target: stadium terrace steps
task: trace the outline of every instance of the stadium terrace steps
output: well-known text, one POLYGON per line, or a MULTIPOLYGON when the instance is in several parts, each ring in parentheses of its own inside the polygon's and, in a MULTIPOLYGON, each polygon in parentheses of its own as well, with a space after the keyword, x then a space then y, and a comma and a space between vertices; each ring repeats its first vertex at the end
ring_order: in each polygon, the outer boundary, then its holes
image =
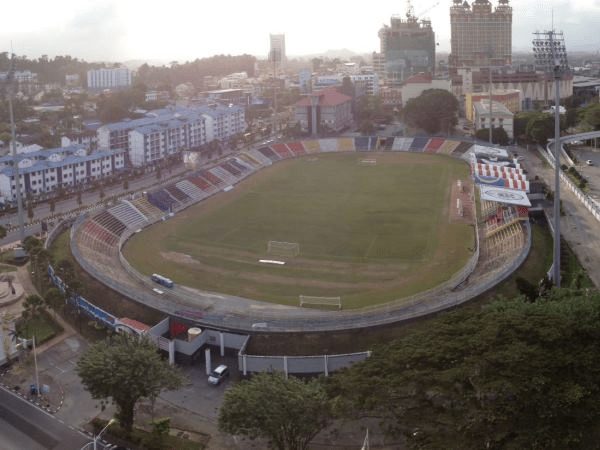
POLYGON ((187 195, 194 200, 198 201, 201 200, 207 196, 207 193, 191 182, 186 179, 176 183, 176 186, 187 195))
POLYGON ((173 198, 182 203, 186 203, 190 201, 191 197, 186 194, 175 185, 177 184, 171 184, 166 186, 165 185, 165 189, 173 198))
POLYGON ((300 141, 297 141, 288 143, 289 148, 295 156, 302 156, 306 154, 307 152, 302 142, 300 141))
POLYGON ((321 146, 319 140, 306 140, 308 141, 303 141, 303 144, 308 154, 309 153, 319 153, 321 150, 321 146))
POLYGON ((272 150, 278 154, 281 158, 282 159, 287 159, 293 157, 294 155, 290 149, 284 144, 279 143, 277 144, 273 144, 271 147, 272 150))
POLYGON ((164 214, 160 209, 154 206, 148 201, 146 197, 139 197, 131 201, 131 204, 140 211, 143 215, 147 217, 149 221, 152 221, 161 218, 164 214))
POLYGON ((431 138, 427 144, 425 148, 425 152, 432 153, 437 153, 445 141, 445 138, 431 138))
POLYGON ((132 229, 137 229, 143 226, 147 221, 146 217, 145 217, 137 210, 128 203, 126 202, 122 202, 109 209, 109 212, 123 223, 127 228, 132 229))
POLYGON ((93 220, 101 226, 110 232, 118 236, 126 229, 125 225, 108 211, 103 211, 93 217, 93 220))
POLYGON ((350 152, 355 151, 355 145, 354 147, 355 142, 353 138, 338 138, 337 141, 337 147, 338 151, 343 152, 350 152))

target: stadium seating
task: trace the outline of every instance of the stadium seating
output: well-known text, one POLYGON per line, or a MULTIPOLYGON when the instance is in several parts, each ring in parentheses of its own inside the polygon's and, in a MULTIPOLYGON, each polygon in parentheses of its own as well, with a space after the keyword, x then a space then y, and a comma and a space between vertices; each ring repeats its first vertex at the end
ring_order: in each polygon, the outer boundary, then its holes
POLYGON ((317 153, 321 151, 320 143, 319 140, 306 140, 308 141, 303 141, 304 148, 306 149, 307 153, 317 153))
POLYGON ((293 157, 294 155, 290 149, 285 144, 277 143, 279 144, 274 144, 270 147, 283 159, 285 159, 293 157))
POLYGON ((186 203, 190 201, 191 199, 190 197, 181 190, 174 184, 170 184, 170 185, 165 186, 165 189, 173 198, 182 203, 186 203))
POLYGON ((367 152, 371 150, 369 147, 370 139, 369 137, 355 137, 354 142, 355 140, 355 145, 356 151, 361 152, 367 152))
POLYGON ((168 193, 165 189, 160 189, 155 191, 147 193, 147 198, 149 203, 153 205, 159 209, 166 212, 171 212, 176 202, 168 193))
POLYGON ((441 138, 437 137, 436 138, 432 138, 427 144, 425 148, 425 152, 432 153, 437 153, 445 141, 445 138, 441 138))
POLYGON ((320 147, 320 151, 323 152, 337 152, 338 150, 338 139, 334 138, 330 138, 326 139, 320 139, 319 141, 320 147))
POLYGON ((192 200, 197 201, 201 200, 207 196, 206 192, 202 190, 197 186, 188 180, 186 179, 176 183, 177 188, 179 189, 192 199, 192 200))
POLYGON ((287 143, 289 148, 295 156, 301 156, 306 154, 307 153, 302 142, 300 141, 294 141, 296 142, 287 143))
POLYGON ((423 152, 426 146, 430 139, 429 137, 418 136, 414 138, 409 148, 410 153, 411 152, 423 152))
POLYGON ((338 138, 337 141, 337 145, 338 151, 350 152, 355 150, 355 146, 354 139, 352 138, 338 138))
POLYGON ((262 147, 258 149, 258 151, 273 162, 275 162, 281 159, 282 159, 279 155, 270 148, 268 147, 262 147))

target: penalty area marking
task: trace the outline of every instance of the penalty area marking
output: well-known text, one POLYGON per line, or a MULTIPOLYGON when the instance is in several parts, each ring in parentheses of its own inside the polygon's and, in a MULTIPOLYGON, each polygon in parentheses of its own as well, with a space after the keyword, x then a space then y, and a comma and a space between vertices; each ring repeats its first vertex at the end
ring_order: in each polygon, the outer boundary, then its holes
POLYGON ((284 265, 286 263, 283 261, 271 260, 259 259, 260 264, 261 263, 264 263, 280 265, 284 265))

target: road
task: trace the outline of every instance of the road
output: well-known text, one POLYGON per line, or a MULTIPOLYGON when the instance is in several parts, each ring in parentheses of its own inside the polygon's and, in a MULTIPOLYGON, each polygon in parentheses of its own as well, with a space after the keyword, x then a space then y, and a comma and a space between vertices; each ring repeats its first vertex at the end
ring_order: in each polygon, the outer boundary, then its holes
POLYGON ((14 394, 2 388, 0 392, 0 449, 5 450, 60 450, 78 450, 87 443, 92 439, 72 429, 49 414, 41 410, 14 394))
MULTIPOLYGON (((82 192, 82 204, 78 205, 76 196, 60 201, 56 201, 54 213, 51 213, 49 203, 45 202, 37 204, 34 209, 34 216, 33 220, 35 223, 28 225, 27 211, 23 209, 24 220, 25 224, 24 231, 25 236, 35 235, 41 233, 41 224, 37 221, 44 220, 52 223, 58 220, 53 216, 58 216, 66 214, 78 208, 89 209, 96 207, 101 200, 98 190, 94 191, 86 191, 82 192)), ((129 181, 129 188, 126 192, 141 192, 154 186, 165 183, 173 177, 180 176, 187 171, 186 167, 182 164, 173 168, 170 174, 167 169, 163 169, 161 179, 157 180, 155 173, 151 172, 137 179, 129 181)), ((18 217, 16 213, 4 213, 0 215, 0 225, 6 227, 14 227, 18 226, 18 217)), ((8 232, 6 237, 0 240, 0 246, 6 246, 10 244, 21 240, 21 234, 18 228, 8 232)), ((104 188, 104 199, 124 194, 122 183, 117 183, 113 186, 104 188)))

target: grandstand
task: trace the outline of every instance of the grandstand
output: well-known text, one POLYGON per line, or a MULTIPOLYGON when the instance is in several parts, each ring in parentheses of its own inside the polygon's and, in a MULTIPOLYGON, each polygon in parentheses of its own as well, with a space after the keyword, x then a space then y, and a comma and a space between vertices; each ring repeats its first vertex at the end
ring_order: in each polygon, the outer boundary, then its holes
POLYGON ((262 147, 258 149, 258 153, 259 152, 266 157, 272 161, 270 162, 275 162, 281 159, 281 157, 270 148, 268 147, 262 147))
POLYGON ((337 145, 338 151, 354 151, 355 149, 354 143, 355 139, 351 138, 338 138, 338 141, 337 145))
POLYGON ((321 151, 320 142, 319 140, 309 140, 303 142, 305 148, 308 154, 309 153, 317 153, 321 151))
POLYGON ((423 152, 430 138, 429 137, 417 136, 412 141, 408 150, 412 152, 423 152))
POLYGON ((294 155, 288 147, 284 144, 275 144, 270 147, 282 158, 280 159, 285 159, 293 157, 294 155))
POLYGON ((287 143, 289 148, 295 156, 302 156, 306 154, 306 151, 302 142, 301 141, 297 141, 295 142, 287 143))

